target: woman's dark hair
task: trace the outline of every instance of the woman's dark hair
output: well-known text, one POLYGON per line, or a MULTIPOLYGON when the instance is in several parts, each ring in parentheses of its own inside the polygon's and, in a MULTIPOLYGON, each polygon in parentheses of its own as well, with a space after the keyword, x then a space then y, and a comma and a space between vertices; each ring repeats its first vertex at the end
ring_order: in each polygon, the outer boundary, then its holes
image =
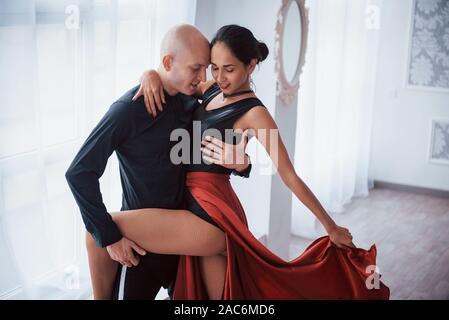
POLYGON ((268 48, 265 43, 261 42, 256 39, 251 31, 244 27, 237 25, 227 25, 220 28, 212 40, 210 45, 211 49, 217 42, 223 42, 243 64, 248 65, 253 58, 257 59, 257 63, 265 60, 269 52, 268 48))

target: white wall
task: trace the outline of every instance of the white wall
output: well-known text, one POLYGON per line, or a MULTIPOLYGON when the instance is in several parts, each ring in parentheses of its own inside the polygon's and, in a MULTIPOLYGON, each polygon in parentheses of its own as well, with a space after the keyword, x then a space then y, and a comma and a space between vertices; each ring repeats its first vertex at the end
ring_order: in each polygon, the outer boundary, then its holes
MULTIPOLYGON (((253 74, 253 79, 256 85, 256 94, 268 108, 270 112, 274 117, 275 92, 276 80, 274 66, 274 51, 275 37, 276 15, 281 3, 281 0, 230 0, 226 1, 206 0, 197 0, 196 26, 210 39, 221 26, 229 24, 238 24, 251 30, 257 39, 266 43, 271 52, 265 61, 260 64, 260 69, 253 74)), ((261 166, 254 165, 250 179, 244 179, 237 177, 232 177, 232 184, 245 210, 251 231, 257 234, 268 233, 268 228, 270 201, 271 175, 264 175, 260 172, 261 166)), ((251 141, 248 147, 248 152, 252 158, 261 156, 263 164, 268 162, 267 156, 262 147, 255 141, 251 141)), ((280 128, 281 134, 290 134, 285 132, 280 128)))
POLYGON ((196 9, 195 24, 210 41, 217 30, 216 25, 216 0, 197 0, 196 9))
POLYGON ((409 30, 412 0, 398 0, 396 1, 384 1, 384 8, 382 12, 382 19, 376 90, 375 99, 372 139, 370 177, 377 180, 407 185, 445 190, 449 190, 449 166, 432 164, 428 162, 428 155, 430 135, 430 120, 435 117, 449 118, 449 93, 435 92, 411 89, 405 87, 407 56, 409 30))

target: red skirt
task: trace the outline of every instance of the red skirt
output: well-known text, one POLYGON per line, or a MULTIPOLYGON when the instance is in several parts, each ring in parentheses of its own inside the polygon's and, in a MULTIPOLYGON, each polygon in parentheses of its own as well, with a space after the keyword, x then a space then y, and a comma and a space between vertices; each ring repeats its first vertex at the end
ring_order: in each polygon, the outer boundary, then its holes
MULTIPOLYGON (((373 244, 368 251, 360 248, 340 249, 333 244, 327 236, 316 239, 300 256, 288 262, 277 256, 256 239, 249 230, 244 211, 230 183, 229 175, 204 172, 189 172, 187 176, 187 186, 198 203, 225 232, 227 251, 227 268, 222 298, 229 299, 389 299, 389 288, 380 281, 376 281, 372 266, 376 266, 376 248, 373 244)), ((203 283, 200 271, 199 256, 180 256, 176 281, 173 295, 174 299, 191 300, 209 299, 203 283)))

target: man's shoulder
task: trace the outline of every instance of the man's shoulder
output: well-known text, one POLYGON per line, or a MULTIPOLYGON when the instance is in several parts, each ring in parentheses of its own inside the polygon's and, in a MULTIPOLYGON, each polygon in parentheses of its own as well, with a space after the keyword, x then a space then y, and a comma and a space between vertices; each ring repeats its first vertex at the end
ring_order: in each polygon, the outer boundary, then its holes
POLYGON ((135 113, 136 109, 138 109, 143 103, 140 98, 135 101, 131 100, 139 88, 139 84, 127 91, 120 97, 114 102, 112 104, 109 109, 109 112, 113 114, 113 115, 126 116, 126 115, 130 116, 135 113))
POLYGON ((180 93, 179 92, 178 96, 180 100, 184 107, 184 110, 187 112, 192 112, 194 111, 197 106, 198 108, 199 103, 198 99, 196 97, 187 95, 180 93))
POLYGON ((117 99, 114 103, 116 103, 124 105, 131 105, 141 99, 136 99, 138 100, 134 101, 132 99, 138 90, 140 85, 137 85, 125 92, 122 96, 117 99))
MULTIPOLYGON (((127 91, 111 105, 110 110, 113 114, 124 116, 130 116, 135 115, 142 112, 147 113, 143 95, 134 101, 132 99, 138 90, 141 85, 137 85, 127 91)), ((198 105, 198 100, 195 96, 190 96, 180 93, 179 93, 174 96, 170 96, 166 95, 167 106, 175 106, 181 104, 185 112, 193 112, 198 105)))

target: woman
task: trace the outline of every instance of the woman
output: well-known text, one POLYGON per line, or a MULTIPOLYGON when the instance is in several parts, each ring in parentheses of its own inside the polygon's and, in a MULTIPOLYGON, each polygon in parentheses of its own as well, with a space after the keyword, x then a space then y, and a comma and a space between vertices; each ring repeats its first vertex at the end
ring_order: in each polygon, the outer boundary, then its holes
MULTIPOLYGON (((222 165, 223 152, 220 139, 211 139, 203 144, 204 162, 188 165, 186 210, 140 209, 125 212, 112 216, 121 232, 146 250, 158 253, 181 254, 174 292, 174 299, 383 299, 389 298, 389 289, 380 281, 378 290, 368 290, 366 282, 371 273, 367 273, 367 267, 375 265, 376 251, 374 244, 369 251, 355 248, 349 230, 337 225, 326 212, 317 199, 296 173, 280 136, 276 133, 274 142, 269 140, 270 130, 277 130, 276 124, 267 110, 250 89, 250 76, 257 64, 267 58, 268 50, 266 45, 256 40, 248 29, 234 25, 221 27, 211 43, 211 59, 213 80, 200 84, 198 93, 202 96, 202 104, 194 111, 193 119, 201 122, 201 133, 208 129, 217 129, 223 136, 226 129, 231 129, 244 131, 251 130, 266 149, 286 186, 315 214, 329 235, 314 241, 301 256, 289 262, 282 260, 260 243, 249 231, 244 211, 230 184, 229 177, 231 170, 222 165), (177 236, 172 238, 174 229, 177 236)), ((158 86, 156 78, 144 78, 144 86, 158 86)), ((117 263, 109 259, 111 264, 117 263)))

